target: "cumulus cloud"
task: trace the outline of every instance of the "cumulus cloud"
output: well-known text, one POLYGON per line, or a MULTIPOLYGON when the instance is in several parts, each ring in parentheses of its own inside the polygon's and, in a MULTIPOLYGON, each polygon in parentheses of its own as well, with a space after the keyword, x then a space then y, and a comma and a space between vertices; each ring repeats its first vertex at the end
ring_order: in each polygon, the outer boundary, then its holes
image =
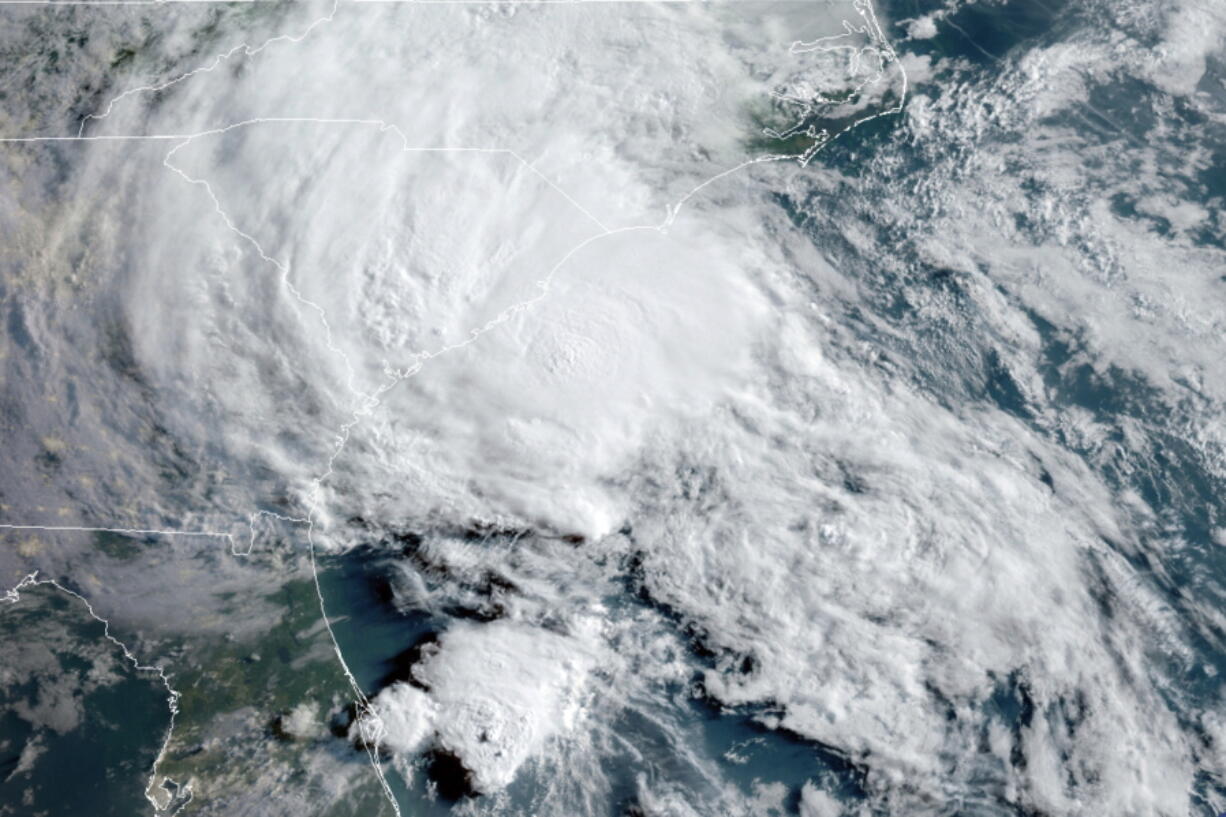
POLYGON ((509 786, 522 764, 542 754, 550 740, 571 732, 583 714, 589 674, 597 658, 597 646, 540 629, 495 622, 484 626, 457 625, 447 631, 426 657, 412 668, 415 682, 426 691, 401 681, 383 690, 373 700, 370 711, 356 724, 359 737, 403 755, 432 745, 454 754, 469 773, 472 789, 489 794, 509 786))
MULTIPOLYGON (((395 540, 392 598, 402 613, 431 618, 441 632, 402 679, 374 693, 350 735, 395 755, 402 770, 433 751, 455 757, 476 791, 517 807, 515 782, 533 780, 533 814, 587 813, 617 796, 645 814, 776 814, 796 803, 806 817, 845 813, 834 784, 806 768, 789 784, 722 766, 705 723, 726 720, 832 761, 873 807, 916 810, 968 798, 991 810, 1183 814, 1207 762, 1168 695, 1165 672, 1195 663, 1189 628, 1213 626, 1159 591, 1164 577, 1139 557, 1162 532, 1150 482, 1125 483, 1168 450, 1132 406, 1164 409, 1208 474, 1220 474, 1221 383, 1212 377, 1222 352, 1214 249, 1195 243, 1212 208, 1159 195, 1163 154, 1137 137, 1097 144, 1068 123, 1112 80, 1109 39, 1037 45, 991 77, 933 55, 894 61, 864 3, 771 6, 669 4, 345 7, 312 29, 320 9, 290 9, 276 26, 310 34, 243 54, 155 93, 123 96, 88 132, 198 134, 120 154, 86 147, 73 176, 82 188, 114 190, 115 199, 56 223, 72 249, 97 232, 121 332, 107 354, 139 417, 179 444, 181 472, 215 519, 236 508, 269 507, 309 516, 321 551, 395 540), (870 155, 801 171, 795 163, 740 164, 779 142, 887 109, 901 94, 901 65, 931 86, 870 155), (1167 237, 1121 220, 1107 189, 1177 235, 1167 237)), ((1171 24, 1163 35, 1197 77, 1214 41, 1171 24)), ((1177 94, 1191 86, 1153 73, 1139 56, 1124 66, 1177 94)), ((289 734, 314 734, 313 713, 294 709, 281 723, 289 734)), ((931 17, 909 23, 913 40, 935 36, 931 17)), ((135 479, 160 467, 139 462, 116 470, 135 479)), ((185 499, 148 491, 148 508, 185 499)))

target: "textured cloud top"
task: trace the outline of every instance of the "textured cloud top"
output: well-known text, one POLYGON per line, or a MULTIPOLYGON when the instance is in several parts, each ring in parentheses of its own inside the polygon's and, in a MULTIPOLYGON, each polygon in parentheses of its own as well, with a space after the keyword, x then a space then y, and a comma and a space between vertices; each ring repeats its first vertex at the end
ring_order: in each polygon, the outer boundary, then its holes
MULTIPOLYGON (((4 467, 0 499, 5 643, 17 662, 0 680, 16 707, 0 724, 0 750, 12 769, 0 788, 0 816, 68 807, 47 782, 79 761, 57 736, 95 728, 91 701, 129 678, 113 665, 167 690, 169 718, 111 715, 132 759, 90 761, 159 814, 650 815, 1214 815, 1226 808, 1226 596, 1222 230, 1226 167, 1226 17, 1205 3, 746 1, 717 3, 527 2, 2 6, 3 295, 4 467), (87 612, 103 636, 62 638, 87 612), (71 649, 96 668, 76 673, 71 649)), ((131 814, 131 801, 112 795, 99 813, 131 814)))

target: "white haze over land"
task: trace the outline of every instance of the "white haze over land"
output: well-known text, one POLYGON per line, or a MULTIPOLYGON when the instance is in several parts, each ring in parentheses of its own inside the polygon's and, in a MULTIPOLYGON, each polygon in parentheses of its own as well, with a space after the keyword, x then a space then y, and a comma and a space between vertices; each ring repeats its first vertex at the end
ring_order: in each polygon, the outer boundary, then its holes
MULTIPOLYGON (((30 308, 27 330, 46 358, 22 376, 51 382, 89 367, 71 362, 73 310, 103 310, 127 330, 132 378, 86 407, 66 443, 111 480, 75 488, 61 522, 185 518, 241 537, 254 510, 311 520, 312 546, 329 555, 414 533, 412 557, 388 550, 393 604, 409 615, 453 616, 402 677, 373 694, 347 733, 417 793, 429 791, 422 758, 440 752, 458 758, 476 795, 454 807, 461 813, 608 814, 621 796, 626 766, 636 815, 1046 814, 1182 815, 1208 813, 1197 791, 1226 784, 1223 702, 1185 707, 1175 680, 1199 669, 1198 644, 1221 648, 1222 612, 1190 592, 1177 611, 1142 555, 1186 548, 1148 498, 1114 480, 1115 464, 1156 457, 1155 428, 1059 404, 1043 370, 1049 332, 1076 349, 1061 366, 1136 378, 1214 481, 1225 478, 1222 251, 1135 229, 1084 189, 1115 148, 1063 149, 1080 137, 1051 117, 1093 102, 1085 86, 1115 64, 1170 94, 1191 94, 1222 48, 1222 14, 1195 2, 1146 28, 1179 58, 1164 62, 1119 33, 1038 47, 975 93, 928 82, 958 60, 926 54, 893 59, 889 40, 931 41, 958 6, 900 22, 861 2, 298 5, 225 12, 193 54, 200 15, 168 16, 158 59, 135 60, 116 89, 166 85, 95 107, 87 136, 194 135, 160 141, 93 141, 58 149, 71 174, 34 146, 7 164, 8 184, 24 188, 4 227, 30 308), (861 166, 745 161, 773 152, 762 127, 783 131, 803 118, 785 97, 863 89, 830 120, 857 121, 892 109, 904 95, 907 67, 914 95, 892 126, 859 138, 894 141, 861 166), (797 783, 737 779, 706 751, 697 718, 740 717, 749 733, 839 759, 860 790, 853 795, 825 765, 797 783), (156 487, 155 466, 119 421, 141 399, 157 405, 165 435, 203 467, 191 506, 177 509, 156 487), (1025 411, 963 397, 963 373, 988 345, 1025 411), (902 251, 959 282, 956 296, 911 285, 902 251), (919 317, 892 323, 872 287, 888 272, 903 282, 887 289, 919 317), (250 46, 179 82, 169 81, 244 42, 250 46), (928 161, 925 178, 908 177, 910 155, 928 161), (531 806, 515 799, 523 780, 534 780, 531 806)), ((1188 234, 1211 216, 1158 190, 1159 148, 1144 143, 1118 178, 1148 211, 1188 234)), ((0 118, 8 136, 72 122, 21 111, 0 118)), ((139 30, 135 12, 96 12, 101 31, 139 30)), ((322 734, 309 706, 284 721, 294 737, 322 734)))

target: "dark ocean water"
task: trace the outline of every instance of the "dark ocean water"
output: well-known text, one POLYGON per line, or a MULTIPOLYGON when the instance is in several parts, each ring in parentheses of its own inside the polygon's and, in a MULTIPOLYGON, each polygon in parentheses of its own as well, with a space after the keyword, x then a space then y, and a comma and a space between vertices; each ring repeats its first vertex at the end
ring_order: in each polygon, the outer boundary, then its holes
MULTIPOLYGON (((862 297, 840 317, 864 342, 882 346, 907 365, 913 384, 947 407, 989 407, 1015 416, 1045 438, 1079 456, 1115 491, 1132 491, 1160 514, 1163 538, 1178 537, 1183 547, 1140 550, 1106 541, 1179 618, 1180 635, 1193 652, 1189 661, 1154 651, 1152 672, 1164 679, 1160 694, 1188 733, 1205 737, 1196 713, 1221 706, 1226 668, 1221 633, 1205 620, 1204 610, 1226 607, 1226 550, 1213 540, 1226 517, 1226 491, 1204 449, 1190 444, 1180 425, 1167 422, 1173 412, 1195 417, 1194 400, 1175 401, 1135 372, 1094 363, 1082 338, 1033 311, 1027 314, 1042 343, 1037 369, 1045 388, 1043 405, 1032 402, 1007 369, 987 317, 975 314, 959 295, 957 277, 912 251, 916 236, 894 223, 856 224, 875 232, 868 251, 846 240, 843 212, 826 207, 824 196, 779 195, 775 201, 833 262, 859 280, 862 297), (1039 418, 1072 411, 1084 413, 1106 428, 1119 444, 1117 456, 1105 462, 1039 418), (910 304, 898 294, 904 288, 928 290, 967 306, 954 323, 920 325, 910 304), (1144 428, 1148 445, 1129 449, 1124 428, 1144 428), (899 330, 883 336, 879 320, 899 330)), ((683 761, 677 741, 718 762, 719 773, 747 794, 763 783, 781 783, 789 789, 788 813, 799 813, 798 792, 805 781, 816 781, 849 805, 865 802, 864 770, 839 751, 760 726, 768 707, 729 711, 675 689, 658 711, 627 711, 614 727, 642 756, 609 755, 605 768, 617 794, 608 805, 610 815, 633 813, 635 778, 647 757, 648 773, 704 799, 709 778, 683 761)), ((1226 136, 1196 111, 1135 76, 1109 71, 1091 86, 1089 104, 1052 115, 1051 128, 1071 127, 1087 145, 1113 145, 1119 152, 1151 147, 1177 164, 1177 151, 1197 147, 1218 158, 1208 171, 1183 171, 1173 165, 1164 180, 1177 195, 1210 206, 1222 195, 1226 136)), ((956 83, 963 93, 992 90, 1029 50, 1059 44, 1103 24, 1102 15, 1075 3, 1026 1, 968 4, 940 23, 937 37, 905 43, 902 52, 945 62, 924 90, 931 96, 956 83)), ((446 626, 446 619, 396 615, 379 593, 379 562, 352 555, 329 569, 324 581, 330 609, 349 618, 336 629, 343 651, 368 694, 379 691, 415 643, 446 626)), ((916 145, 898 118, 882 118, 841 136, 814 161, 811 173, 837 171, 857 183, 847 194, 867 212, 884 199, 913 200, 917 180, 939 185, 946 159, 939 145, 916 145)), ((984 733, 992 723, 1019 737, 1038 716, 1026 678, 1013 674, 999 678, 996 692, 980 712, 984 733)), ((936 809, 945 814, 1024 814, 993 781, 985 780, 982 787, 936 809)), ((1196 779, 1196 814, 1216 815, 1226 799, 1226 789, 1204 774, 1196 779)), ((507 792, 510 813, 530 813, 539 782, 530 767, 507 792)), ((897 19, 936 11, 943 3, 885 2, 882 16, 897 19)), ((1125 196, 1113 202, 1117 213, 1162 237, 1165 225, 1143 219, 1125 196)), ((401 789, 405 814, 438 814, 439 804, 401 789)), ((1091 561, 1085 578, 1103 595, 1104 615, 1110 615, 1110 589, 1091 561)), ((1221 246, 1221 236, 1206 228, 1197 239, 1207 246, 1221 246)), ((1077 729, 1077 706, 1068 701, 1067 726, 1077 729)), ((1222 63, 1210 63, 1210 77, 1223 77, 1222 63)), ((1140 541, 1156 541, 1158 531, 1147 531, 1140 541)), ((1002 131, 1003 141, 1020 137, 1002 131)))
MULTIPOLYGON (((829 260, 861 287, 837 319, 858 340, 881 348, 909 383, 946 407, 999 409, 1085 462, 1113 491, 1134 493, 1157 513, 1157 523, 1140 533, 1141 548, 1104 541, 1173 612, 1187 657, 1153 651, 1152 666, 1161 696, 1186 732, 1208 741, 1197 713, 1219 709, 1226 692, 1224 637, 1204 611, 1226 609, 1226 549, 1214 540, 1226 522, 1226 489, 1207 450, 1190 442, 1187 430, 1201 408, 1194 396, 1165 393, 1135 372, 1097 362, 1088 340, 1031 310, 1026 314, 1041 343, 1036 369, 1044 388, 1041 403, 1016 380, 988 315, 977 314, 954 272, 927 260, 916 248, 922 236, 914 225, 874 219, 885 201, 900 202, 923 217, 923 189, 937 188, 961 206, 976 207, 973 197, 959 202, 959 181, 945 178, 950 158, 941 145, 914 141, 901 118, 885 117, 858 127, 827 147, 804 173, 841 175, 843 207, 830 208, 829 195, 779 190, 773 201, 829 260), (1072 411, 1089 416, 1118 444, 1107 460, 1042 418, 1072 411), (945 323, 925 320, 904 291, 929 293, 955 305, 945 323), (849 241, 849 212, 870 242, 849 241), (1135 445, 1138 428, 1146 445, 1135 445)), ((770 705, 723 707, 702 694, 701 671, 716 664, 696 637, 692 640, 694 676, 687 685, 661 688, 657 699, 617 713, 607 725, 612 739, 599 762, 612 792, 601 815, 636 815, 640 775, 673 786, 699 804, 718 799, 717 781, 729 782, 747 796, 769 783, 786 787, 786 814, 800 814, 800 788, 813 781, 851 808, 872 801, 874 814, 892 814, 888 800, 870 801, 863 759, 762 724, 778 712, 770 705)), ((7 781, 34 729, 8 707, 0 717, 0 802, 24 805, 6 814, 132 815, 150 811, 141 793, 166 724, 165 695, 146 678, 129 677, 81 701, 88 716, 79 728, 62 735, 42 730, 46 750, 27 779, 7 781)), ((1119 153, 1156 151, 1162 182, 1173 197, 1215 208, 1226 193, 1226 133, 1202 112, 1128 72, 1107 71, 1090 83, 1089 103, 1055 112, 1045 126, 1075 131, 1082 144, 1108 147, 1119 153), (1193 149, 1213 157, 1203 169, 1186 168, 1180 157, 1193 149)), ((1094 4, 1015 0, 966 4, 938 25, 937 37, 901 44, 900 51, 941 65, 922 90, 988 96, 1029 50, 1075 40, 1112 22, 1094 4)), ((393 553, 373 548, 321 559, 320 584, 344 659, 367 696, 406 677, 421 648, 459 616, 397 610, 388 580, 393 553)), ((485 801, 427 796, 422 785, 429 778, 446 792, 456 770, 419 759, 412 785, 385 767, 403 814, 425 817, 475 809, 485 801)), ((979 715, 985 735, 990 724, 1018 737, 1039 717, 1028 678, 1004 673, 979 715)), ((1034 815, 1008 800, 993 779, 932 810, 953 815, 1034 815)), ((531 814, 557 772, 529 762, 498 802, 503 814, 531 814)), ((1173 226, 1143 212, 1129 194, 1109 196, 1116 215, 1162 240, 1173 226)), ((1226 787, 1203 773, 1196 779, 1196 817, 1214 817, 1226 803, 1226 787)), ((81 643, 100 639, 102 626, 57 603, 71 637, 81 643)), ((937 11, 944 3, 900 0, 880 4, 883 19, 896 20, 937 11)), ((1221 111, 1226 106, 1226 62, 1211 59, 1203 87, 1221 111)), ((631 590, 605 600, 615 614, 649 603, 631 590)), ((1092 559, 1085 576, 1102 594, 1104 617, 1114 602, 1092 559)), ((1226 242, 1209 224, 1196 235, 1199 246, 1222 248, 1226 242)), ((2 690, 9 701, 36 694, 29 684, 2 690)), ((1044 226, 1018 217, 1019 232, 1039 234, 1044 226)), ((1023 138, 1003 125, 993 137, 1003 143, 1023 138)), ((992 144, 968 143, 958 151, 991 150, 992 144)), ((1075 707, 1068 701, 1070 728, 1076 728, 1075 707)))
MULTIPOLYGON (((1031 311, 1026 314, 1042 342, 1036 368, 1044 387, 1044 403, 1029 402, 1000 361, 991 327, 971 310, 949 323, 918 327, 915 311, 898 294, 903 288, 926 289, 961 303, 956 276, 912 251, 915 236, 893 224, 880 224, 872 251, 864 252, 842 240, 842 221, 817 201, 780 197, 779 204, 847 269, 856 270, 868 298, 848 310, 848 326, 859 326, 862 339, 889 347, 901 359, 910 360, 914 381, 939 400, 953 406, 987 406, 1016 416, 1040 435, 1082 458, 1116 493, 1134 493, 1155 512, 1160 523, 1140 530, 1140 549, 1104 540, 1176 614, 1178 633, 1193 654, 1176 659, 1155 649, 1151 655, 1153 673, 1164 679, 1159 693, 1186 731, 1209 743, 1196 713, 1219 710, 1226 695, 1226 655, 1223 632, 1205 613, 1226 608, 1226 549, 1216 539, 1226 518, 1226 491, 1214 453, 1190 439, 1189 431, 1205 423, 1195 386, 1175 394, 1155 386, 1139 372, 1096 362, 1088 339, 1031 311), (1078 411, 1108 430, 1115 454, 1105 462, 1081 442, 1041 422, 1039 417, 1078 411), (867 302, 876 317, 901 331, 885 336, 856 314, 867 302), (949 349, 970 350, 965 356, 949 356, 949 349), (898 263, 882 264, 888 254, 898 263)), ((1221 213, 1226 132, 1219 117, 1208 117, 1204 105, 1219 114, 1225 108, 1226 69, 1219 58, 1211 58, 1199 87, 1200 105, 1170 94, 1142 76, 1109 66, 1088 81, 1088 102, 1071 104, 1042 123, 1054 133, 1073 132, 1085 151, 1085 166, 1097 168, 1091 153, 1102 147, 1123 157, 1118 164, 1138 169, 1152 155, 1160 175, 1149 181, 1168 197, 1221 213), (1189 163, 1187 156, 1202 151, 1213 158, 1205 167, 1189 163)), ((902 51, 958 63, 939 72, 923 89, 930 97, 955 84, 987 92, 1009 77, 1029 51, 1119 32, 1152 45, 1153 34, 1125 24, 1140 4, 1119 4, 1119 17, 1103 13, 1103 6, 1049 0, 967 4, 940 24, 935 38, 906 43, 902 51)), ((861 181, 855 197, 866 205, 891 198, 912 203, 917 184, 935 182, 948 167, 939 144, 922 145, 906 138, 897 119, 878 120, 845 135, 825 151, 818 162, 861 181)), ((1016 733, 1028 727, 1035 713, 1023 686, 1004 678, 993 711, 984 712, 1016 733)), ((1109 193, 1115 214, 1156 241, 1172 238, 1171 222, 1137 212, 1135 195, 1109 193)), ((1217 815, 1226 803, 1226 787, 1202 773, 1196 781, 1196 815, 1217 815)), ((887 16, 896 19, 935 11, 941 3, 884 2, 887 16)), ((1194 248, 1222 248, 1223 236, 1210 221, 1189 231, 1194 248)), ((1104 616, 1111 615, 1111 590, 1092 566, 1086 578, 1102 594, 1104 616)), ((1130 177, 1106 165, 1094 183, 1105 191, 1130 177)), ((994 137, 1004 144, 1024 135, 1001 128, 994 137)), ((1040 162, 1078 156, 1073 147, 1065 154, 1035 158, 1040 162)), ((985 813, 999 813, 1004 805, 986 798, 985 813)), ((1021 230, 1042 228, 1018 218, 1021 230)), ((1175 274, 1204 274, 1191 266, 1175 274)), ((993 276, 991 258, 984 271, 993 276)))
MULTIPOLYGON (((695 674, 689 687, 662 687, 658 700, 621 711, 608 728, 618 738, 609 754, 601 759, 602 772, 610 780, 612 795, 598 813, 614 817, 634 813, 638 775, 646 773, 651 779, 677 785, 703 801, 719 796, 710 769, 697 767, 685 758, 691 752, 714 761, 721 779, 734 783, 747 797, 764 784, 783 784, 791 794, 787 797, 794 811, 803 783, 814 780, 852 800, 863 799, 862 771, 838 752, 763 725, 761 719, 777 713, 769 707, 725 708, 694 693, 700 688, 700 676, 695 674)), ((393 593, 388 583, 392 556, 377 549, 362 549, 321 560, 320 583, 337 641, 355 678, 369 698, 390 684, 409 679, 409 669, 420 656, 421 645, 430 642, 451 623, 450 617, 401 611, 392 603, 393 593)), ((411 788, 389 764, 385 772, 405 815, 449 814, 454 805, 471 801, 467 797, 435 797, 425 792, 425 782, 433 781, 442 793, 448 790, 448 769, 436 769, 426 759, 414 765, 418 783, 411 788)), ((547 789, 554 770, 542 770, 529 763, 500 799, 507 814, 532 814, 534 805, 547 789)), ((642 604, 632 595, 607 599, 613 607, 642 604)))
MULTIPOLYGON (((56 637, 45 642, 56 656, 59 671, 0 688, 0 814, 89 814, 104 817, 127 817, 151 810, 143 794, 152 765, 170 722, 165 689, 150 673, 134 672, 115 648, 120 677, 113 683, 88 691, 81 682, 90 673, 93 665, 76 654, 79 649, 92 650, 100 643, 105 644, 103 625, 89 617, 81 604, 48 587, 26 589, 17 605, 0 607, 0 643, 16 643, 36 618, 40 632, 56 637), (35 727, 14 708, 23 700, 38 709, 61 695, 70 695, 83 717, 70 729, 35 727), (18 772, 22 752, 32 740, 42 749, 27 773, 18 772)), ((18 668, 11 652, 1 660, 10 672, 18 668)))

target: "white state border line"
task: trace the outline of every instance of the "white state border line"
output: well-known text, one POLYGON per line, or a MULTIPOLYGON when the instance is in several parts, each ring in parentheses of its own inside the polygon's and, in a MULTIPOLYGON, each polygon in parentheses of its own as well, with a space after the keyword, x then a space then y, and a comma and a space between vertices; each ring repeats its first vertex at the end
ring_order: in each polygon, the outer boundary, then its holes
POLYGON ((226 539, 230 544, 231 554, 235 556, 249 556, 255 544, 257 520, 261 517, 270 517, 286 522, 306 524, 308 519, 288 516, 265 510, 260 510, 249 515, 247 522, 249 533, 249 539, 245 549, 240 549, 237 538, 229 532, 162 529, 77 526, 67 526, 0 523, 0 531, 29 531, 59 533, 112 533, 133 536, 157 536, 226 539))
POLYGON ((214 56, 211 62, 162 83, 133 87, 112 98, 101 114, 88 114, 81 119, 77 135, 82 136, 88 123, 92 120, 102 120, 110 115, 116 103, 131 95, 147 92, 160 92, 199 73, 209 73, 231 57, 240 53, 245 57, 252 57, 272 45, 279 42, 298 43, 310 35, 314 29, 333 20, 340 6, 341 0, 333 0, 331 8, 326 15, 316 19, 297 35, 279 35, 267 39, 257 47, 252 47, 246 43, 240 43, 226 52, 214 56))
MULTIPOLYGON (((351 6, 397 4, 410 5, 488 5, 492 6, 575 5, 666 5, 711 4, 713 0, 334 0, 334 4, 351 6)), ((152 6, 175 5, 268 5, 281 4, 281 0, 0 0, 0 5, 35 6, 152 6)), ((830 4, 846 2, 846 0, 714 0, 716 4, 727 5, 782 2, 804 4, 830 4)), ((295 4, 307 5, 310 0, 289 0, 295 4)))
MULTIPOLYGON (((381 403, 380 397, 404 380, 418 373, 429 359, 468 346, 493 329, 547 297, 553 277, 576 254, 602 238, 635 231, 653 231, 665 235, 687 201, 715 182, 756 164, 793 160, 804 166, 823 148, 839 136, 869 121, 903 112, 909 87, 906 70, 882 35, 870 0, 855 0, 854 7, 865 19, 867 30, 879 46, 883 67, 873 81, 882 80, 887 65, 896 62, 903 82, 897 106, 857 120, 834 134, 806 132, 820 141, 802 154, 772 154, 752 158, 707 178, 668 207, 662 222, 610 229, 512 149, 501 148, 411 147, 400 128, 377 119, 257 118, 191 134, 166 134, 119 136, 82 136, 67 136, 0 138, 1 143, 136 141, 179 141, 163 158, 164 166, 207 193, 227 227, 281 273, 283 282, 300 302, 318 312, 324 326, 329 349, 344 354, 333 346, 324 309, 301 295, 288 279, 289 267, 267 255, 252 236, 240 230, 228 216, 206 180, 192 178, 169 161, 176 152, 195 139, 257 124, 341 124, 375 126, 399 135, 405 151, 501 154, 513 157, 557 191, 602 230, 570 249, 537 284, 538 294, 505 308, 497 316, 469 332, 469 338, 431 351, 421 351, 410 356, 415 361, 405 369, 386 371, 389 380, 367 395, 353 389, 351 367, 349 385, 359 399, 348 420, 339 429, 324 471, 313 482, 304 502, 309 511, 304 519, 260 510, 248 516, 249 540, 246 549, 240 551, 234 535, 223 532, 3 524, 0 529, 116 533, 225 538, 235 556, 249 555, 254 546, 257 520, 262 516, 306 525, 310 564, 321 615, 337 660, 357 700, 359 733, 388 802, 398 817, 402 814, 378 758, 378 740, 387 731, 346 662, 329 619, 319 578, 314 533, 316 517, 323 504, 323 483, 333 475, 335 463, 347 444, 352 430, 381 403)), ((335 0, 329 16, 315 22, 299 37, 277 37, 254 49, 242 45, 215 60, 209 68, 192 71, 164 86, 215 67, 226 57, 239 52, 254 53, 276 40, 296 41, 332 15, 342 0, 335 0)), ((496 0, 350 0, 348 6, 368 2, 399 2, 433 4, 508 4, 496 0)), ((208 0, 104 0, 87 3, 77 0, 65 0, 73 4, 153 5, 166 2, 199 2, 208 0)), ((158 811, 162 809, 148 793, 157 790, 158 767, 173 733, 173 721, 155 763, 146 795, 158 811)), ((586 2, 621 2, 625 0, 510 0, 510 4, 578 4, 586 2)), ((7 600, 22 587, 41 582, 32 573, 3 598, 7 600)), ((0 4, 57 5, 33 0, 0 0, 0 4)), ((91 615, 108 625, 108 637, 130 654, 125 646, 109 635, 109 624, 90 609, 91 615)), ((162 672, 177 713, 177 695, 162 672)), ((50 580, 42 580, 68 592, 90 605, 84 598, 50 580)), ((157 90, 156 85, 124 92, 110 103, 138 90, 157 90)), ((182 808, 191 798, 190 782, 182 789, 188 794, 182 808)), ((814 48, 814 44, 796 42, 793 47, 814 48)), ((655 2, 659 0, 630 0, 634 2, 655 2)))
MULTIPOLYGON (((142 664, 132 651, 121 641, 110 633, 110 621, 97 613, 87 598, 54 580, 38 578, 38 570, 27 575, 14 587, 0 595, 0 603, 17 604, 21 598, 21 590, 32 587, 49 586, 74 598, 83 603, 90 616, 104 625, 104 637, 121 650, 125 658, 138 671, 156 673, 167 692, 170 718, 160 749, 154 761, 144 795, 157 812, 161 812, 163 808, 154 794, 159 790, 165 793, 169 806, 173 801, 173 795, 165 786, 158 784, 158 768, 170 745, 179 708, 178 704, 181 694, 172 686, 165 670, 159 666, 142 664)), ((176 812, 193 799, 191 789, 189 784, 180 790, 187 796, 176 812)), ((43 528, 47 530, 95 530, 99 529, 43 528)), ((174 535, 209 535, 191 533, 185 534, 178 533, 174 535)), ((5 528, 23 527, 4 525, 5 528)), ((140 531, 147 534, 154 531, 140 531)))
POLYGON ((110 528, 75 526, 54 526, 32 525, 0 524, 0 530, 25 530, 55 532, 106 532, 133 535, 154 535, 221 538, 234 539, 230 534, 206 531, 191 531, 125 528, 110 528))

